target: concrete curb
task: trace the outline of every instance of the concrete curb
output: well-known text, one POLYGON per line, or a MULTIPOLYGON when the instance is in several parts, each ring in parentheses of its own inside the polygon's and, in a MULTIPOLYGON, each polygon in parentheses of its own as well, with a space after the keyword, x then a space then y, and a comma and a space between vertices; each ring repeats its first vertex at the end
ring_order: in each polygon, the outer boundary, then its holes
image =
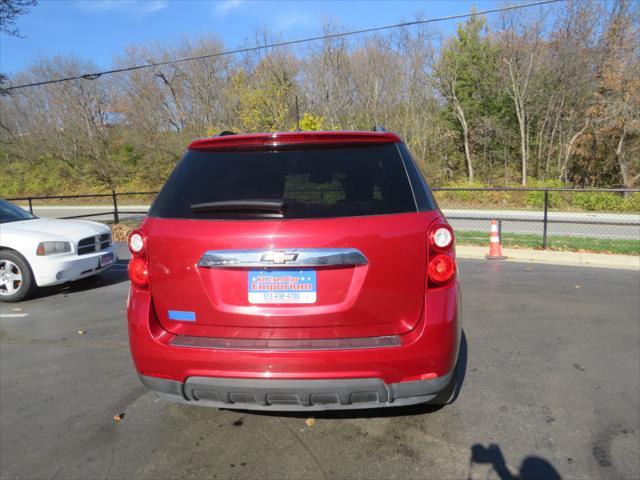
MULTIPOLYGON (((547 251, 527 249, 518 249, 502 248, 503 254, 507 256, 507 262, 522 262, 576 266, 581 266, 603 268, 610 268, 640 271, 640 257, 628 255, 601 254, 574 252, 547 251)), ((485 260, 485 256, 488 252, 488 247, 476 246, 458 245, 456 248, 456 255, 461 258, 480 259, 485 260)))

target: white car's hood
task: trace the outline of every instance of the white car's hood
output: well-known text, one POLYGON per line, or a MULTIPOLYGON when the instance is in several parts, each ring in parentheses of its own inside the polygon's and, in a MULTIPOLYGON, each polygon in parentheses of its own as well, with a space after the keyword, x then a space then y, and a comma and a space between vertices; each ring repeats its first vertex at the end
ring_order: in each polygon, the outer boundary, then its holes
POLYGON ((110 229, 106 225, 94 222, 79 220, 51 219, 47 218, 38 218, 22 221, 5 223, 0 225, 0 229, 7 233, 21 232, 28 233, 61 236, 76 240, 77 239, 100 234, 108 233, 110 229))

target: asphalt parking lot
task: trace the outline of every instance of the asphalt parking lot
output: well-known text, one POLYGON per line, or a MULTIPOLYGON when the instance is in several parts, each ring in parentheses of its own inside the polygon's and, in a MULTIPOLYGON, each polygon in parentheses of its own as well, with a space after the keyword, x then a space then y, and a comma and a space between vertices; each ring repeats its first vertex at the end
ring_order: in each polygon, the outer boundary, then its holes
POLYGON ((453 403, 440 409, 430 406, 315 415, 312 422, 305 415, 240 412, 165 404, 146 391, 137 379, 128 352, 124 306, 128 288, 125 260, 99 277, 43 291, 38 298, 16 305, 2 304, 0 322, 0 478, 9 478, 390 478, 523 479, 638 478, 640 470, 640 274, 635 271, 460 260, 463 283, 463 320, 466 337, 465 374, 461 392, 453 403), (119 422, 113 417, 125 413, 119 422))

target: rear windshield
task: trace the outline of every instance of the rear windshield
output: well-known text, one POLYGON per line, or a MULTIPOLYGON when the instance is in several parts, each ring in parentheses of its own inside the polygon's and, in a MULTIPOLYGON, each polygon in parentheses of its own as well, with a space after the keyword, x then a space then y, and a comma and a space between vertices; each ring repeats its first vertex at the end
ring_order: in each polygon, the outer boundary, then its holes
POLYGON ((193 209, 192 205, 250 200, 281 201, 285 205, 281 219, 321 218, 389 214, 418 211, 403 162, 395 143, 379 146, 272 151, 219 152, 189 151, 177 167, 158 196, 150 212, 153 217, 200 219, 257 219, 266 218, 258 211, 226 212, 193 209))

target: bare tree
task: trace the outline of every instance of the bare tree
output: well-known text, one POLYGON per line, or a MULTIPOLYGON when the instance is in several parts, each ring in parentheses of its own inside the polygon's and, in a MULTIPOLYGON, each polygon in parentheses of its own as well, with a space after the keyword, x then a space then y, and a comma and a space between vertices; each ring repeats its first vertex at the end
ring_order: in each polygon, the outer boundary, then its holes
POLYGON ((0 0, 0 32, 10 36, 15 36, 20 37, 21 35, 18 29, 14 27, 18 17, 29 13, 31 7, 36 6, 38 0, 0 0))
POLYGON ((521 174, 521 182, 524 187, 527 183, 529 152, 530 103, 533 78, 539 66, 543 37, 543 29, 546 16, 544 10, 540 10, 537 15, 532 15, 530 11, 525 13, 516 11, 502 15, 502 29, 500 33, 500 39, 506 78, 508 83, 508 92, 513 101, 517 118, 520 137, 521 174))
POLYGON ((472 159, 469 144, 469 129, 465 113, 456 93, 457 81, 457 65, 453 65, 448 68, 446 72, 441 73, 441 89, 451 104, 462 129, 464 150, 467 170, 467 177, 470 182, 474 181, 474 172, 472 159))
MULTIPOLYGON (((296 124, 296 97, 301 115, 308 114, 318 128, 356 130, 380 124, 402 135, 431 183, 453 182, 462 179, 504 184, 518 178, 524 186, 529 179, 599 186, 614 185, 635 186, 640 178, 640 64, 639 3, 623 0, 604 5, 594 0, 573 0, 531 11, 507 14, 489 26, 478 16, 461 23, 455 36, 447 40, 425 26, 407 27, 368 37, 328 38, 320 42, 281 49, 269 48, 239 56, 223 56, 129 71, 92 80, 86 79, 12 91, 11 95, 0 96, 0 167, 13 193, 37 193, 65 181, 69 188, 125 186, 157 188, 176 164, 190 139, 223 131, 292 130, 296 124)), ((129 47, 114 61, 117 68, 225 51, 219 38, 205 37, 129 47)), ((38 58, 31 67, 10 78, 13 85, 95 71, 95 66, 72 57, 38 58)), ((261 45, 279 39, 267 30, 259 32, 247 46, 261 45)), ((328 35, 342 29, 328 22, 323 29, 328 35)))

